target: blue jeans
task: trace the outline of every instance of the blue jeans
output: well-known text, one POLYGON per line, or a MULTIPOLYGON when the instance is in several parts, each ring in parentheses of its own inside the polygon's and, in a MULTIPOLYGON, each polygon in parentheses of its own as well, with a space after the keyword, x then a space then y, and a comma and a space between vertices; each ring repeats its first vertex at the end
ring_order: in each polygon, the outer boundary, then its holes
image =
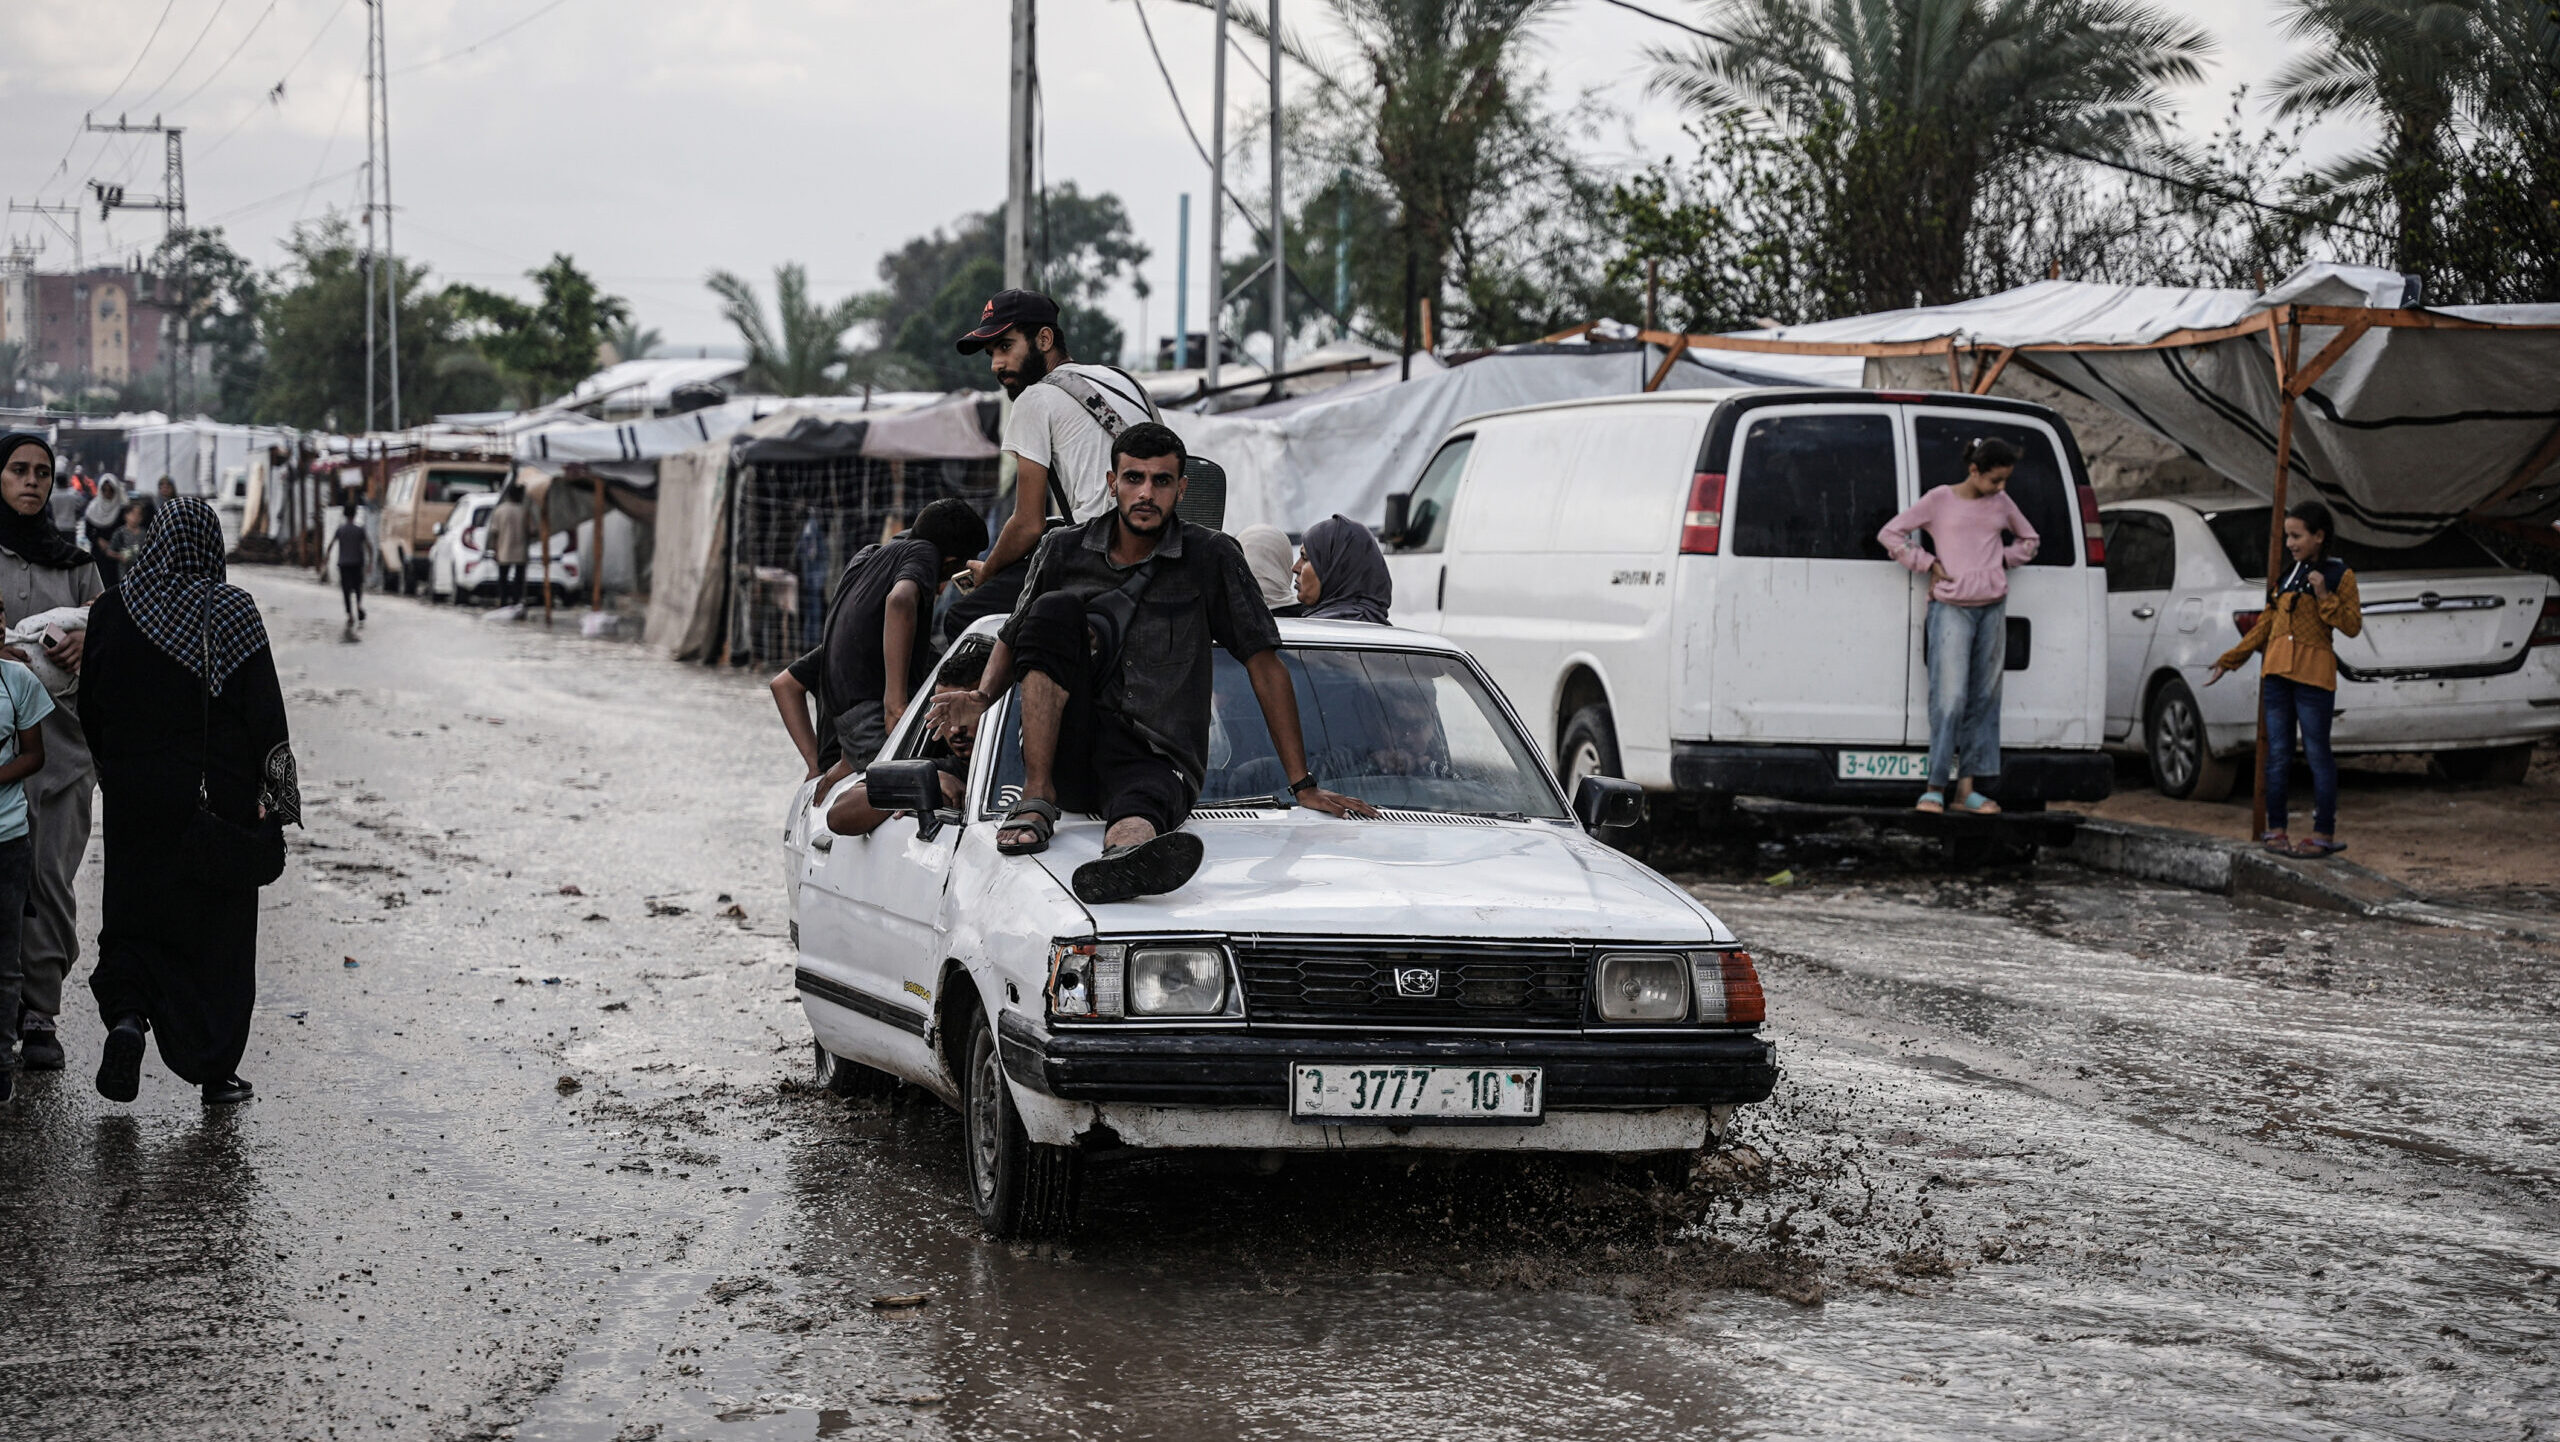
POLYGON ((2337 793, 2337 772, 2330 744, 2335 692, 2276 677, 2264 677, 2261 684, 2262 709, 2268 741, 2266 757, 2266 818, 2269 831, 2283 831, 2287 828, 2289 776, 2295 754, 2295 732, 2298 724, 2302 754, 2312 772, 2315 811, 2314 830, 2320 836, 2334 836, 2337 793))
POLYGON ((1999 722, 2005 659, 2005 600, 1982 606, 1958 606, 1932 600, 1926 619, 1928 706, 1931 739, 1928 760, 1929 789, 1944 793, 1957 777, 1996 778, 2001 769, 1999 722))
POLYGON ((21 930, 31 884, 34 851, 31 837, 24 833, 0 842, 0 1067, 14 1067, 17 1061, 12 1048, 20 1035, 22 962, 21 930))

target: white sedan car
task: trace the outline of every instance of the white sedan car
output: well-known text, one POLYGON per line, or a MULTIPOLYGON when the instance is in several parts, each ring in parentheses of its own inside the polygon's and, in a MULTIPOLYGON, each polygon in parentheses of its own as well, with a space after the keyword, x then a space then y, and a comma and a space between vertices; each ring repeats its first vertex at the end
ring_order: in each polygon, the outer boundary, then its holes
MULTIPOLYGON (((429 600, 438 604, 463 598, 494 599, 499 590, 499 568, 487 545, 486 521, 500 499, 494 491, 461 495, 448 519, 441 524, 429 555, 429 600)), ((575 530, 559 530, 552 535, 549 579, 557 603, 566 605, 587 594, 575 530)), ((525 584, 529 604, 539 607, 544 576, 541 555, 533 552, 526 567, 525 584)))
MULTIPOLYGON (((2337 550, 2355 572, 2364 622, 2361 636, 2336 638, 2340 674, 2332 746, 2339 753, 2429 752, 2452 780, 2521 782, 2535 744, 2560 729, 2560 591, 2549 578, 2505 566, 2473 541, 2450 532, 2413 548, 2392 550, 2341 543, 2337 550)), ((2256 660, 2208 689, 2204 681, 2214 661, 2247 632, 2263 607, 2270 506, 2260 498, 2233 496, 2123 502, 2103 511, 2109 634, 2106 734, 2112 744, 2146 751, 2155 785, 2165 795, 2216 801, 2231 793, 2255 744, 2256 660)))
MULTIPOLYGON (((1438 638, 1379 626, 1289 620, 1280 623, 1313 768, 1328 786, 1379 805, 1382 820, 1341 820, 1286 805, 1284 778, 1243 668, 1217 651, 1210 777, 1189 823, 1207 849, 1199 874, 1175 894, 1095 907, 1077 901, 1066 879, 1101 850, 1101 822, 1069 817, 1042 855, 1005 858, 994 849, 998 820, 1019 793, 1021 763, 1010 699, 987 714, 961 806, 898 817, 863 838, 828 833, 821 799, 803 787, 784 832, 798 981, 822 1083, 849 1095, 903 1080, 960 1109, 972 1195, 984 1225, 1001 1236, 1050 1233, 1070 1221, 1081 1160, 1140 1149, 1227 1149, 1264 1153, 1384 1148, 1576 1152, 1684 1162, 1721 1138, 1737 1106, 1767 1097, 1776 1077, 1756 969, 1729 929, 1686 892, 1592 834, 1636 819, 1642 793, 1613 778, 1589 778, 1571 804, 1494 687, 1465 652, 1438 638)), ((917 706, 868 773, 875 803, 941 797, 917 706)))

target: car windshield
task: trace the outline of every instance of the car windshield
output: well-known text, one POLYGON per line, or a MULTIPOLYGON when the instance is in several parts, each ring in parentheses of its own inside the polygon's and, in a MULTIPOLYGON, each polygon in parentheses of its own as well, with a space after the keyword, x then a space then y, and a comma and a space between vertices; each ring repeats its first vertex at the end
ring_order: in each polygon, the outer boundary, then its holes
MULTIPOLYGON (((1310 767, 1326 787, 1389 809, 1561 819, 1566 814, 1531 750, 1482 680, 1459 658, 1433 653, 1341 648, 1290 648, 1280 653, 1293 682, 1310 767)), ((1213 651, 1212 721, 1201 803, 1255 804, 1285 794, 1287 782, 1244 667, 1221 649, 1213 651)), ((1008 724, 999 740, 995 780, 1000 805, 1019 795, 1022 773, 1018 727, 1008 724)))
MULTIPOLYGON (((2330 551, 2360 575, 2399 571, 2503 569, 2502 563, 2477 542, 2456 532, 2447 532, 2413 546, 2386 548, 2332 537, 2330 551)), ((2263 582, 2266 577, 2270 506, 2229 508, 2206 517, 2208 527, 2240 578, 2263 582)))

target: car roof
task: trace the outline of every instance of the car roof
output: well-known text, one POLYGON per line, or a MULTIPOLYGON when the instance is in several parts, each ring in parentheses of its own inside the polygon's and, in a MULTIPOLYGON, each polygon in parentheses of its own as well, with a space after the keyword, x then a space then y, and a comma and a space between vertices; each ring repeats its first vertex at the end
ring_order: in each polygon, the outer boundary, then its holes
POLYGON ((2171 505, 2185 508, 2206 516, 2228 510, 2270 506, 2268 498, 2236 488, 2225 490, 2168 496, 2141 496, 2108 503, 2109 508, 2134 504, 2171 505))
POLYGON ((1606 395, 1535 403, 1470 414, 1452 423, 1450 430, 1496 418, 1557 411, 1616 406, 1647 406, 1716 405, 1731 400, 1755 397, 1781 397, 1810 404, 1890 403, 1964 406, 1977 409, 2046 413, 2049 408, 2008 397, 1981 396, 1968 393, 1801 385, 1703 387, 1670 392, 1606 395))
MULTIPOLYGON (((1294 618, 1277 618, 1284 647, 1384 649, 1424 651, 1463 656, 1462 648, 1443 637, 1399 627, 1356 622, 1294 618)), ((964 634, 993 636, 1010 617, 1001 614, 983 617, 972 623, 964 634)))

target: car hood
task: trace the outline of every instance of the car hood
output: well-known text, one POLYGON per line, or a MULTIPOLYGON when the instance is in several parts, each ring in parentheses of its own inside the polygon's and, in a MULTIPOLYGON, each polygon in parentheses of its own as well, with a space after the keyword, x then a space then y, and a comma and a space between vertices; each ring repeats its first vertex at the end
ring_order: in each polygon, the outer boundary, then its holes
MULTIPOLYGON (((1169 895, 1089 908, 1099 934, 1153 931, 1462 937, 1615 941, 1730 941, 1732 936, 1706 908, 1653 871, 1576 830, 1540 822, 1476 822, 1472 819, 1348 821, 1301 810, 1248 820, 1194 818, 1186 827, 1203 840, 1206 859, 1191 883, 1169 895)), ((1101 849, 1103 826, 1074 820, 1061 826, 1040 861, 1062 885, 1101 849)))

